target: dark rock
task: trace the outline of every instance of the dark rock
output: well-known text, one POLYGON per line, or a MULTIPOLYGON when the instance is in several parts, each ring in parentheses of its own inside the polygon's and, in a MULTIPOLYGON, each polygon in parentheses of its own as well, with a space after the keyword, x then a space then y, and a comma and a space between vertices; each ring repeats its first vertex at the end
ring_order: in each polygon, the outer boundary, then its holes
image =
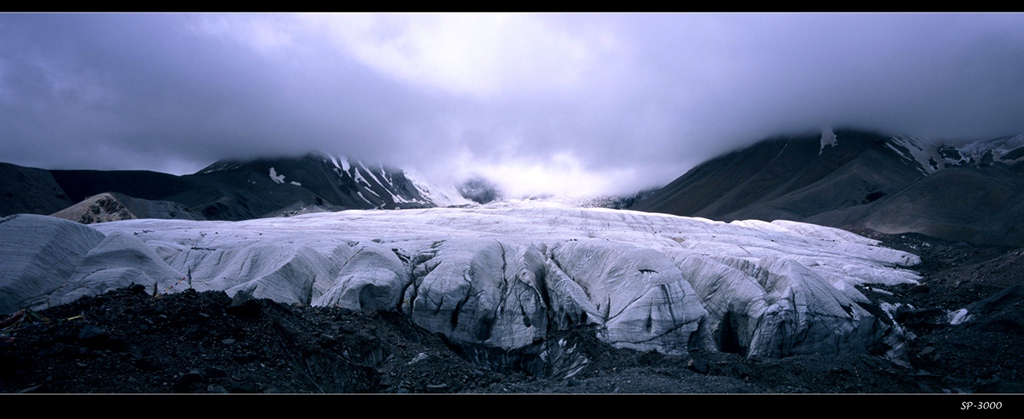
POLYGON ((230 314, 241 317, 253 318, 259 316, 261 308, 259 301, 253 298, 251 291, 238 291, 232 299, 230 306, 225 310, 230 314))
POLYGON ((225 387, 229 393, 245 393, 249 394, 258 393, 262 393, 259 387, 251 383, 243 382, 236 382, 232 381, 225 387))
POLYGON ((78 338, 85 347, 85 348, 99 350, 124 350, 126 345, 123 340, 114 338, 106 328, 98 326, 86 325, 79 331, 78 338))
POLYGON ((138 284, 133 284, 128 287, 129 292, 135 294, 146 295, 147 293, 145 286, 138 284))
POLYGON ((203 371, 203 375, 207 377, 214 378, 218 378, 227 377, 228 375, 226 371, 222 369, 214 367, 206 367, 203 371))
POLYGON ((214 384, 210 384, 212 385, 207 386, 206 391, 207 393, 211 393, 224 394, 230 393, 226 388, 220 385, 214 384))
POLYGON ((449 386, 446 384, 428 384, 426 387, 426 393, 443 393, 447 392, 449 386))
POLYGON ((176 380, 173 386, 173 392, 178 393, 192 393, 204 387, 202 385, 205 381, 201 374, 196 371, 190 371, 190 372, 182 375, 176 380))
POLYGON ((691 370, 700 374, 708 374, 710 371, 710 364, 702 359, 691 359, 687 363, 687 368, 691 370))
POLYGON ((737 377, 743 379, 747 378, 752 372, 751 368, 745 364, 741 363, 736 363, 731 366, 732 370, 732 374, 737 377))

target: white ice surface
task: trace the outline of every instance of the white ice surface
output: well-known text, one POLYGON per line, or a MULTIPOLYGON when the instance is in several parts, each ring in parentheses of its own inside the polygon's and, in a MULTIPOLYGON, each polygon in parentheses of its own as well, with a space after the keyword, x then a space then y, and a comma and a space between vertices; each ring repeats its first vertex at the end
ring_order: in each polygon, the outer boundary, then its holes
POLYGON ((18 214, 0 218, 0 302, 0 314, 8 314, 26 306, 44 304, 51 293, 65 285, 90 250, 104 239, 103 235, 84 225, 70 221, 42 215, 18 214))

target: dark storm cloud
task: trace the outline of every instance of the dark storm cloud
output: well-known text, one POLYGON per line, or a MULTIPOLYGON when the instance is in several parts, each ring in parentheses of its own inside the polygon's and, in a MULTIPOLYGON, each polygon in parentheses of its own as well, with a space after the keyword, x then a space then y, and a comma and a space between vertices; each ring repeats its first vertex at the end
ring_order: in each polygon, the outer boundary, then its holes
POLYGON ((262 51, 228 38, 204 34, 192 17, 177 15, 14 15, 2 17, 1 71, 4 94, 2 104, 4 159, 61 167, 174 169, 165 165, 176 161, 190 164, 192 171, 219 158, 302 152, 317 149, 345 148, 350 153, 373 155, 378 146, 387 147, 391 138, 389 117, 401 118, 416 101, 398 87, 380 83, 373 74, 345 57, 320 55, 316 45, 306 44, 309 49, 269 46, 262 51))
POLYGON ((648 36, 681 48, 651 48, 641 61, 649 63, 661 101, 678 106, 687 131, 710 139, 754 141, 772 132, 812 130, 822 125, 850 125, 892 132, 942 137, 1002 135, 1021 132, 1024 127, 1014 114, 1024 103, 1024 45, 1020 15, 946 15, 866 14, 862 15, 776 14, 768 15, 700 16, 677 26, 673 16, 659 16, 648 36))
POLYGON ((221 158, 300 153, 314 149, 417 168, 445 182, 482 173, 513 194, 532 190, 624 192, 667 182, 703 160, 774 134, 816 132, 823 126, 847 126, 938 138, 983 138, 1024 132, 1024 14, 804 14, 284 15, 172 14, 58 15, 0 14, 0 161, 51 168, 130 168, 190 172, 221 158))

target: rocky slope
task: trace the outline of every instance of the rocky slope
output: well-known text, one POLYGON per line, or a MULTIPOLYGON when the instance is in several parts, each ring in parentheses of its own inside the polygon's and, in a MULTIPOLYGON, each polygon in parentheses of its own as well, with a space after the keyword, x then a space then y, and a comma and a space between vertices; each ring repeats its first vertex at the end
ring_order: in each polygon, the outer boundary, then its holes
POLYGON ((30 168, 0 162, 0 216, 21 213, 49 214, 60 210, 77 202, 69 198, 50 172, 42 169, 30 168))
POLYGON ((203 220, 206 218, 199 214, 193 212, 190 208, 176 202, 164 201, 156 201, 130 197, 115 192, 94 195, 64 209, 50 215, 54 217, 66 219, 84 224, 144 218, 167 219, 203 220))

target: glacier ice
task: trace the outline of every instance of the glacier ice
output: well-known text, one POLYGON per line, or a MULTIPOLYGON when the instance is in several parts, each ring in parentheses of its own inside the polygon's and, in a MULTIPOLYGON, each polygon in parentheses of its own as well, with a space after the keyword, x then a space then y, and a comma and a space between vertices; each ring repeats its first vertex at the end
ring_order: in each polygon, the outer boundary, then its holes
POLYGON ((0 267, 0 314, 10 313, 26 306, 45 304, 51 293, 66 285, 87 253, 104 239, 104 235, 86 226, 74 222, 41 215, 18 214, 0 218, 0 267))
POLYGON ((0 271, 0 308, 7 313, 26 306, 63 303, 135 282, 173 293, 191 286, 198 290, 222 290, 232 295, 241 292, 290 304, 345 307, 354 310, 395 310, 409 315, 416 324, 458 342, 509 350, 544 341, 551 331, 582 325, 593 326, 600 339, 619 347, 679 354, 698 348, 735 352, 750 356, 782 356, 810 353, 832 354, 866 350, 883 343, 897 349, 902 331, 889 319, 876 319, 871 301, 855 285, 915 283, 920 277, 905 268, 919 263, 918 256, 878 246, 878 242, 842 230, 795 222, 738 221, 727 223, 695 218, 527 201, 496 203, 474 208, 440 208, 394 211, 347 211, 235 222, 137 219, 84 226, 45 216, 13 216, 0 220, 0 233, 6 238, 0 271))

